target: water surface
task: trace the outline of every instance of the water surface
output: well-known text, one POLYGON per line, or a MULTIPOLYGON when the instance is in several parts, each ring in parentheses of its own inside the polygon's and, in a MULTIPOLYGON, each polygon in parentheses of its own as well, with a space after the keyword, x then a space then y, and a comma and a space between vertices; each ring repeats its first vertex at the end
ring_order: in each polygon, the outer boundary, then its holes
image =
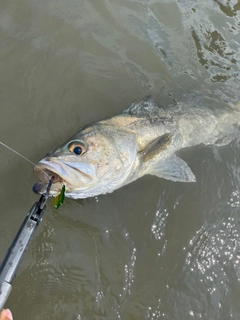
MULTIPOLYGON (((53 208, 52 199, 48 203, 47 211, 36 235, 22 263, 7 305, 14 312, 14 319, 42 320, 46 319, 63 320, 116 320, 167 319, 172 320, 205 319, 240 319, 240 246, 239 233, 240 194, 239 143, 233 141, 226 147, 199 146, 180 152, 181 156, 189 165, 198 178, 195 184, 176 183, 150 176, 145 177, 111 194, 81 201, 68 199, 58 211, 53 208)), ((1 140, 36 162, 52 149, 67 139, 87 123, 120 113, 134 101, 150 94, 158 105, 167 107, 181 101, 186 94, 198 95, 203 103, 217 112, 230 107, 239 101, 239 46, 240 6, 238 1, 219 1, 133 0, 78 1, 74 0, 14 0, 0 2, 0 93, 1 103, 0 134, 1 140)), ((31 165, 1 147, 0 190, 0 259, 2 259, 21 223, 31 206, 38 198, 30 189, 36 181, 31 165)))

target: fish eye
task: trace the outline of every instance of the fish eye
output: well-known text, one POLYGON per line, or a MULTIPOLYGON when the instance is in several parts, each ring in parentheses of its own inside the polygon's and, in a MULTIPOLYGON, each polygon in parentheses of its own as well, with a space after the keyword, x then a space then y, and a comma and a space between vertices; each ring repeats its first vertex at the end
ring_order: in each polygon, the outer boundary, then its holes
POLYGON ((85 153, 86 152, 86 148, 85 147, 82 143, 78 142, 72 142, 68 147, 69 151, 77 155, 81 155, 85 153))
POLYGON ((82 152, 82 148, 80 146, 76 146, 73 150, 74 153, 78 155, 80 155, 82 152))

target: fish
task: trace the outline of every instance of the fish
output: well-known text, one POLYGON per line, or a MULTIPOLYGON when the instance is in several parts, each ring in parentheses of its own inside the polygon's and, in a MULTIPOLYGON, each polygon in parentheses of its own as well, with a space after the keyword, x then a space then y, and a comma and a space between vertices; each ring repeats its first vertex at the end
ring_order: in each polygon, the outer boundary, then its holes
POLYGON ((61 191, 65 184, 65 196, 74 199, 82 199, 112 192, 130 183, 143 176, 148 174, 176 182, 196 182, 196 177, 188 165, 178 154, 179 150, 202 144, 208 145, 213 144, 221 146, 229 143, 239 121, 238 112, 219 111, 218 114, 213 110, 202 105, 194 104, 191 99, 166 108, 158 108, 150 97, 139 102, 135 102, 120 114, 104 120, 99 121, 82 128, 79 132, 55 149, 47 154, 34 168, 34 172, 40 181, 33 186, 33 191, 41 194, 45 193, 50 177, 55 178, 49 195, 56 197, 61 191))

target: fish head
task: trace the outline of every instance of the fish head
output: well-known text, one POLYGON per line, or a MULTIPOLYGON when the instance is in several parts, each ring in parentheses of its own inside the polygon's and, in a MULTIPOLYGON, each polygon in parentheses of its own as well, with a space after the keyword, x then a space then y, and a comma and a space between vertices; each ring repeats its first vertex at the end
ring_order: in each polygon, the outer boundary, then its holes
POLYGON ((34 171, 40 181, 33 186, 34 193, 45 193, 50 178, 54 178, 50 193, 54 197, 60 193, 63 185, 65 185, 65 193, 66 197, 75 198, 85 198, 111 192, 123 185, 125 181, 130 173, 137 156, 137 144, 135 136, 132 132, 128 132, 107 122, 100 122, 95 125, 89 127, 81 131, 56 149, 50 152, 35 166, 34 171))

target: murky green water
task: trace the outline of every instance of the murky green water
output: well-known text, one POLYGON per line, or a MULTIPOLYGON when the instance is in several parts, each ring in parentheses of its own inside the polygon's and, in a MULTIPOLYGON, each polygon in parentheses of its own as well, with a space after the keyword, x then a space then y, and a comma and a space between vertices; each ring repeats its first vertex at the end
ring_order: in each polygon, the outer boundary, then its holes
MULTIPOLYGON (((14 320, 75 320, 116 320, 166 319, 173 320, 204 319, 240 319, 240 313, 240 167, 239 144, 235 141, 221 149, 199 146, 181 152, 181 157, 186 160, 197 178, 197 184, 182 184, 147 176, 111 194, 81 201, 68 200, 56 211, 50 198, 45 216, 21 266, 7 305, 14 312, 14 320)), ((35 162, 89 122, 117 114, 133 102, 151 93, 157 104, 165 106, 179 102, 185 94, 196 93, 213 109, 227 108, 239 100, 240 22, 239 1, 213 1, 107 0, 103 1, 49 0, 2 0, 0 4, 0 98, 1 104, 0 139, 35 162)), ((26 214, 38 197, 32 193, 31 188, 36 181, 31 165, 1 147, 0 190, 0 260, 4 257, 6 251, 26 214)))

